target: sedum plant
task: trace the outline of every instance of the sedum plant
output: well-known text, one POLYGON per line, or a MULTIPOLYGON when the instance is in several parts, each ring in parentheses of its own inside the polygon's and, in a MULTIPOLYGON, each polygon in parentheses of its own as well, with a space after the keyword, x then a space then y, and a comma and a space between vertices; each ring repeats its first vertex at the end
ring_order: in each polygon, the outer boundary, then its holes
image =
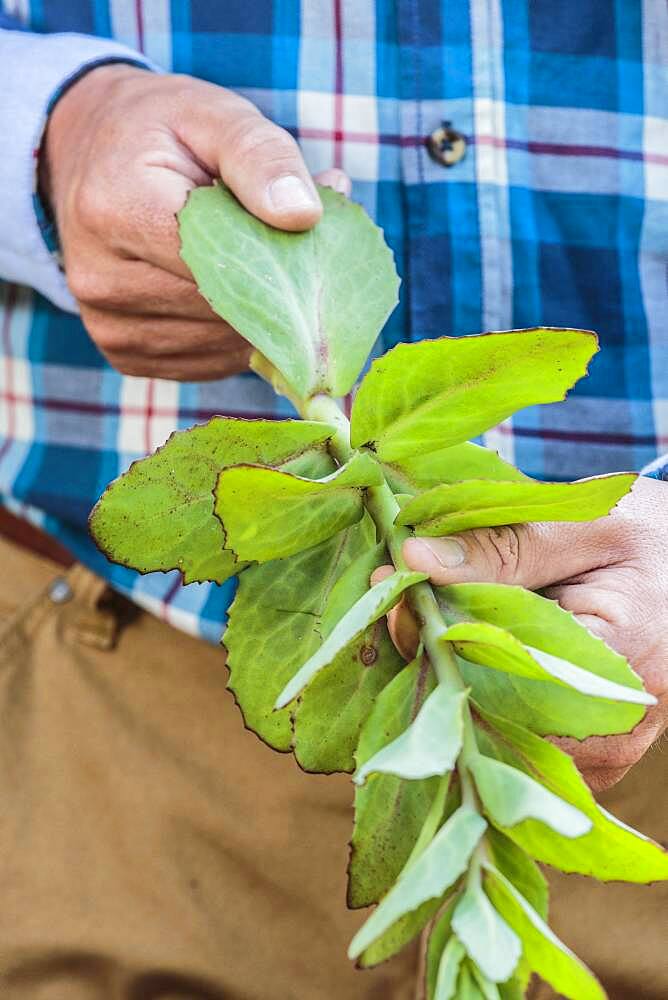
POLYGON ((350 393, 397 298, 399 279, 381 232, 357 205, 328 189, 321 189, 325 215, 312 231, 298 235, 275 231, 247 213, 222 184, 193 192, 180 216, 182 255, 212 308, 255 346, 253 366, 295 405, 303 420, 243 420, 221 417, 178 434, 111 484, 90 517, 93 536, 109 558, 146 572, 179 568, 186 583, 240 577, 224 638, 231 687, 248 727, 276 751, 292 751, 303 770, 322 773, 351 772, 355 788, 355 816, 349 867, 348 906, 375 907, 351 943, 349 956, 365 968, 382 962, 427 928, 426 995, 432 1000, 512 1000, 522 997, 534 972, 571 1000, 598 1000, 606 995, 596 978, 547 927, 547 884, 536 862, 602 879, 647 882, 668 877, 667 854, 598 806, 570 758, 543 737, 547 734, 578 737, 629 732, 654 701, 628 663, 553 601, 515 586, 473 583, 437 588, 405 566, 400 549, 411 531, 436 536, 478 527, 547 520, 588 520, 605 515, 632 486, 634 475, 618 474, 563 484, 537 482, 470 440, 525 406, 560 400, 585 371, 598 343, 590 331, 533 329, 399 345, 372 363, 355 396, 349 421, 336 400, 350 393), (421 627, 416 660, 406 666, 389 640, 384 616, 403 596, 421 627), (389 562, 394 574, 370 587, 371 572, 389 562))

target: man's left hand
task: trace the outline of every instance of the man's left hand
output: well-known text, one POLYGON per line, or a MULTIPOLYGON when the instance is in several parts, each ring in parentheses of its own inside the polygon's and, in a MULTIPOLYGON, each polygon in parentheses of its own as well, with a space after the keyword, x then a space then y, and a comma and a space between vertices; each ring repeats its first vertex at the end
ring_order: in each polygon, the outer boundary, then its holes
MULTIPOLYGON (((475 581, 520 585, 555 599, 616 651, 625 656, 658 701, 632 733, 617 736, 593 737, 586 740, 559 739, 557 744, 570 753, 592 789, 598 791, 614 785, 636 763, 668 727, 668 484, 642 477, 610 515, 593 522, 568 523, 560 522, 477 529, 444 538, 411 538, 404 543, 403 555, 410 569, 427 573, 435 585, 475 581)), ((417 643, 417 628, 404 604, 391 611, 388 622, 395 644, 404 655, 410 655, 417 643)), ((386 567, 375 574, 376 581, 388 572, 386 567)))

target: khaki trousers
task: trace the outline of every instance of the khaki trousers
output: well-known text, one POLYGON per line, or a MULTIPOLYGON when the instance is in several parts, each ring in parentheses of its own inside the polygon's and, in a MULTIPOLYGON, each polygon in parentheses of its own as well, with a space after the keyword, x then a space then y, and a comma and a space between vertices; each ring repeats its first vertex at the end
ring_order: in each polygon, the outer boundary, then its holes
MULTIPOLYGON (((347 961, 345 948, 364 915, 345 910, 345 872, 352 814, 349 778, 304 775, 289 755, 277 755, 246 730, 226 686, 223 654, 139 611, 123 624, 122 605, 112 601, 104 583, 78 565, 67 572, 0 539, 0 889, 0 997, 5 1000, 334 1000, 415 1000, 419 953, 416 946, 372 972, 356 972, 347 961), (65 574, 70 591, 52 582, 65 574)), ((668 999, 668 895, 664 888, 602 887, 573 878, 556 882, 555 928, 602 975, 613 999, 668 999)), ((655 837, 666 837, 665 757, 655 752, 605 802, 655 837)))

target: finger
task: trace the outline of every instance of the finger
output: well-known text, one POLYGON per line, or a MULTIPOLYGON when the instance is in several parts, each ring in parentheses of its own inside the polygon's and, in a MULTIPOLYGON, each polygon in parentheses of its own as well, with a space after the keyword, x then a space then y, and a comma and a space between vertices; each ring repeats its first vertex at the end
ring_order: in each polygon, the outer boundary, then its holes
MULTIPOLYGON (((419 643, 419 629, 412 613, 405 600, 401 598, 398 604, 388 612, 387 617, 388 630, 393 643, 400 654, 408 661, 412 660, 416 655, 419 643)), ((372 587, 396 573, 394 566, 387 565, 378 568, 371 574, 371 581, 372 587)))
POLYGON ((410 569, 428 573, 433 583, 441 585, 463 582, 494 582, 519 585, 535 590, 566 579, 600 565, 608 565, 616 560, 618 553, 615 539, 616 529, 599 523, 550 523, 505 526, 472 530, 444 538, 410 538, 403 545, 403 555, 410 569))
POLYGON ((264 221, 278 228, 291 231, 302 231, 314 225, 320 217, 322 208, 317 191, 295 140, 283 129, 268 120, 248 100, 213 85, 201 89, 202 97, 187 104, 172 124, 179 139, 212 174, 219 175, 249 211, 264 221))
POLYGON ((370 581, 372 586, 373 586, 392 576, 396 571, 393 565, 386 565, 376 568, 371 575, 370 581))
POLYGON ((93 259, 87 258, 89 264, 68 273, 68 285, 78 302, 94 309, 126 316, 149 315, 223 322, 213 311, 192 281, 173 274, 152 264, 139 260, 125 260, 107 254, 93 259))
POLYGON ((580 772, 587 771, 605 770, 618 771, 627 769, 638 763, 647 751, 661 734, 663 724, 660 714, 656 709, 650 711, 631 733, 606 736, 594 736, 582 741, 564 737, 550 737, 550 741, 572 757, 580 772))
POLYGON ((237 354, 249 357, 252 347, 222 320, 194 321, 156 316, 127 316, 83 306, 81 312, 82 320, 95 343, 107 356, 133 354, 143 362, 173 356, 191 356, 214 357, 218 355, 237 354))
POLYGON ((328 187, 350 198, 352 190, 352 182, 348 175, 342 170, 338 168, 331 168, 316 175, 315 180, 323 186, 328 187))
POLYGON ((172 355, 161 357, 141 357, 134 353, 118 353, 103 351, 110 364, 124 375, 182 382, 208 382, 222 379, 248 370, 248 353, 244 351, 228 351, 224 353, 193 355, 172 355))
POLYGON ((615 769, 600 769, 583 771, 582 776, 592 792, 596 794, 608 790, 624 778, 630 769, 630 767, 615 769))

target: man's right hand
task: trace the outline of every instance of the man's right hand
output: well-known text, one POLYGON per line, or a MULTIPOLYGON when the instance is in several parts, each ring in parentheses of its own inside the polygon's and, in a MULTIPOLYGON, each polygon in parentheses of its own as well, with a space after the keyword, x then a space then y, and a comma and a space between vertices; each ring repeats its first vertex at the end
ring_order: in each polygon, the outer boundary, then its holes
MULTIPOLYGON (((271 225, 289 231, 307 230, 318 221, 322 210, 317 191, 291 135, 266 119, 249 101, 223 88, 185 76, 160 76, 123 63, 91 69, 62 96, 50 116, 40 167, 41 186, 55 213, 69 286, 80 307, 82 319, 95 343, 113 366, 125 374, 195 381, 219 378, 245 369, 251 350, 248 344, 213 312, 200 294, 180 257, 176 217, 190 190, 220 176, 249 211, 271 225)), ((341 171, 332 171, 320 176, 321 181, 348 194, 349 182, 341 171)))

